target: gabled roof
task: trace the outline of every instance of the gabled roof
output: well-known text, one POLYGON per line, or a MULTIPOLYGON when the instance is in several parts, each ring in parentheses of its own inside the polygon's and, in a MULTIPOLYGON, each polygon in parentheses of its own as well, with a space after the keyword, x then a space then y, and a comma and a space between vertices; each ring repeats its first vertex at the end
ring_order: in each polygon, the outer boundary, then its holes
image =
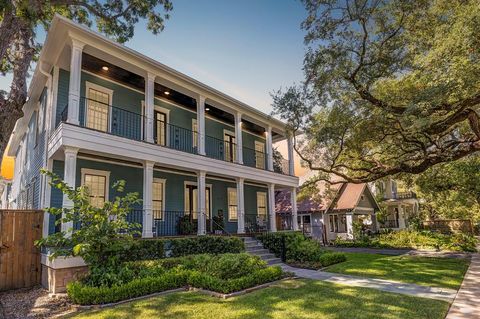
MULTIPOLYGON (((299 213, 324 212, 328 210, 352 210, 357 207, 362 195, 366 192, 373 198, 374 205, 377 210, 379 208, 372 193, 366 183, 359 184, 347 183, 335 184, 328 187, 326 183, 318 183, 317 185, 318 191, 317 196, 313 196, 299 201, 297 201, 297 212, 299 213), (328 194, 329 190, 333 193, 328 194)), ((276 204, 275 209, 277 213, 291 213, 291 192, 288 190, 276 192, 276 204)))

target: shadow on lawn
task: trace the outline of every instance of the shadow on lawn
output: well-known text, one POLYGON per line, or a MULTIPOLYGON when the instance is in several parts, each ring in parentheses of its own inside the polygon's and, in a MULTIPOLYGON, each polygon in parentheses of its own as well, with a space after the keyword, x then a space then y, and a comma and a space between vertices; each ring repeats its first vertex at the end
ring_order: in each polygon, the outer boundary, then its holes
POLYGON ((106 319, 129 318, 207 318, 211 319, 230 318, 274 319, 285 318, 311 318, 342 319, 346 318, 365 319, 377 318, 386 319, 402 318, 415 319, 439 319, 444 317, 448 308, 448 303, 435 300, 415 298, 409 296, 387 293, 376 290, 363 288, 355 288, 318 281, 304 280, 291 280, 275 286, 235 298, 224 300, 193 292, 184 292, 150 299, 124 305, 115 308, 81 314, 78 318, 102 318, 106 319))

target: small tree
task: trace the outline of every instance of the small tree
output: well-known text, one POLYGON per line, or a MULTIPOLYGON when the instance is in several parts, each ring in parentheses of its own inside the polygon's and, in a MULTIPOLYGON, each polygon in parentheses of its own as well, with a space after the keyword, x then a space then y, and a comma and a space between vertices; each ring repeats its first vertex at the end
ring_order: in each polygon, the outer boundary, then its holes
MULTIPOLYGON (((48 208, 47 212, 55 216, 62 216, 56 220, 56 224, 71 222, 80 226, 78 230, 70 229, 52 234, 35 242, 39 246, 43 246, 51 249, 51 259, 61 256, 81 256, 90 268, 90 274, 87 281, 93 285, 110 285, 116 281, 121 271, 121 252, 131 247, 134 235, 139 233, 138 229, 140 225, 127 222, 126 217, 133 205, 142 202, 138 198, 138 193, 127 193, 124 197, 116 196, 113 201, 106 201, 102 207, 95 207, 91 205, 87 187, 83 186, 76 188, 72 188, 52 172, 42 170, 42 173, 51 178, 50 185, 64 193, 73 204, 73 208, 48 208)), ((113 187, 117 192, 124 192, 125 181, 121 180, 115 183, 113 187)))

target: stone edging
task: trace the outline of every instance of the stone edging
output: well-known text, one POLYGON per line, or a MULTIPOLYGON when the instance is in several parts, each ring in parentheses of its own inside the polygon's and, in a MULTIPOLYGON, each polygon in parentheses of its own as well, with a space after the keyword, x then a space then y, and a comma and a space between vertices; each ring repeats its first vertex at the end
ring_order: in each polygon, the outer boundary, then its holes
POLYGON ((193 291, 198 292, 223 299, 227 299, 233 297, 238 296, 252 292, 261 289, 266 288, 270 286, 286 280, 293 279, 297 279, 300 277, 287 277, 281 279, 245 289, 235 292, 227 294, 220 293, 204 289, 191 287, 185 287, 173 289, 155 293, 137 297, 124 300, 118 302, 105 304, 95 305, 73 305, 79 310, 83 310, 100 309, 112 307, 126 303, 158 296, 165 295, 178 292, 187 291, 193 291))

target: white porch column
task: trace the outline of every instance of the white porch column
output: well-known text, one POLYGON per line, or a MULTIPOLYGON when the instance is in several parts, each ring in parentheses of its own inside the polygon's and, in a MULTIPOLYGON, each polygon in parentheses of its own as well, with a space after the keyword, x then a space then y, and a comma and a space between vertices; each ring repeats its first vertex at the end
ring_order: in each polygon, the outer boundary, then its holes
MULTIPOLYGON (((80 149, 73 147, 65 146, 64 153, 65 157, 64 166, 64 177, 63 179, 66 184, 74 189, 76 186, 76 165, 78 150, 80 149)), ((67 233, 67 235, 71 235, 70 231, 73 229, 73 222, 61 223, 61 231, 67 233)), ((73 202, 69 199, 67 195, 63 194, 63 208, 69 208, 67 209, 73 208, 73 202)))
POLYGON ((276 223, 275 208, 275 183, 274 185, 273 183, 268 185, 268 209, 269 217, 270 231, 275 232, 277 231, 276 223))
POLYGON ((237 191, 237 234, 241 234, 245 233, 245 219, 244 198, 244 178, 237 178, 237 185, 236 183, 237 191))
POLYGON ((291 197, 292 215, 292 226, 294 231, 298 231, 299 230, 297 216, 297 201, 296 197, 297 197, 296 191, 296 187, 292 187, 291 192, 291 197))
POLYGON ((271 171, 273 171, 273 154, 272 135, 272 130, 271 126, 268 126, 267 130, 266 141, 267 162, 267 169, 271 171))
POLYGON ((197 175, 197 185, 198 207, 199 210, 198 215, 198 226, 197 235, 206 235, 206 171, 199 171, 197 175))
MULTIPOLYGON (((51 192, 51 188, 50 183, 51 178, 44 175, 45 179, 44 180, 45 185, 43 194, 42 207, 42 208, 46 208, 50 207, 51 192)), ((49 233, 49 223, 50 215, 48 212, 44 212, 43 225, 43 237, 47 237, 49 233)), ((47 163, 46 168, 49 172, 52 172, 53 166, 53 159, 47 159, 47 163)))
POLYGON ((202 155, 206 155, 205 148, 205 97, 200 95, 199 94, 197 101, 197 125, 198 133, 197 131, 198 145, 198 154, 202 155))
POLYGON ((67 122, 75 125, 79 124, 80 91, 81 81, 81 76, 82 54, 84 43, 75 39, 72 39, 71 53, 70 70, 69 90, 68 103, 68 109, 67 122))
POLYGON ((346 220, 347 238, 350 239, 354 239, 353 228, 353 214, 349 213, 351 214, 346 214, 346 220))
POLYGON ((243 164, 243 151, 242 130, 242 114, 238 111, 235 115, 235 130, 236 150, 236 157, 237 163, 242 164, 243 164))
POLYGON ((289 169, 289 175, 293 176, 295 175, 294 164, 294 157, 293 140, 293 136, 289 136, 287 140, 288 151, 289 169))
POLYGON ((153 184, 153 173, 154 161, 144 161, 143 188, 143 218, 142 225, 143 223, 142 232, 142 238, 149 238, 153 237, 153 219, 152 210, 153 202, 152 204, 153 194, 152 188, 153 184))
POLYGON ((155 75, 148 72, 145 81, 145 100, 144 104, 145 108, 144 116, 145 114, 144 123, 145 126, 144 131, 144 138, 146 142, 152 143, 154 142, 153 133, 153 128, 155 124, 154 121, 154 87, 155 75))

